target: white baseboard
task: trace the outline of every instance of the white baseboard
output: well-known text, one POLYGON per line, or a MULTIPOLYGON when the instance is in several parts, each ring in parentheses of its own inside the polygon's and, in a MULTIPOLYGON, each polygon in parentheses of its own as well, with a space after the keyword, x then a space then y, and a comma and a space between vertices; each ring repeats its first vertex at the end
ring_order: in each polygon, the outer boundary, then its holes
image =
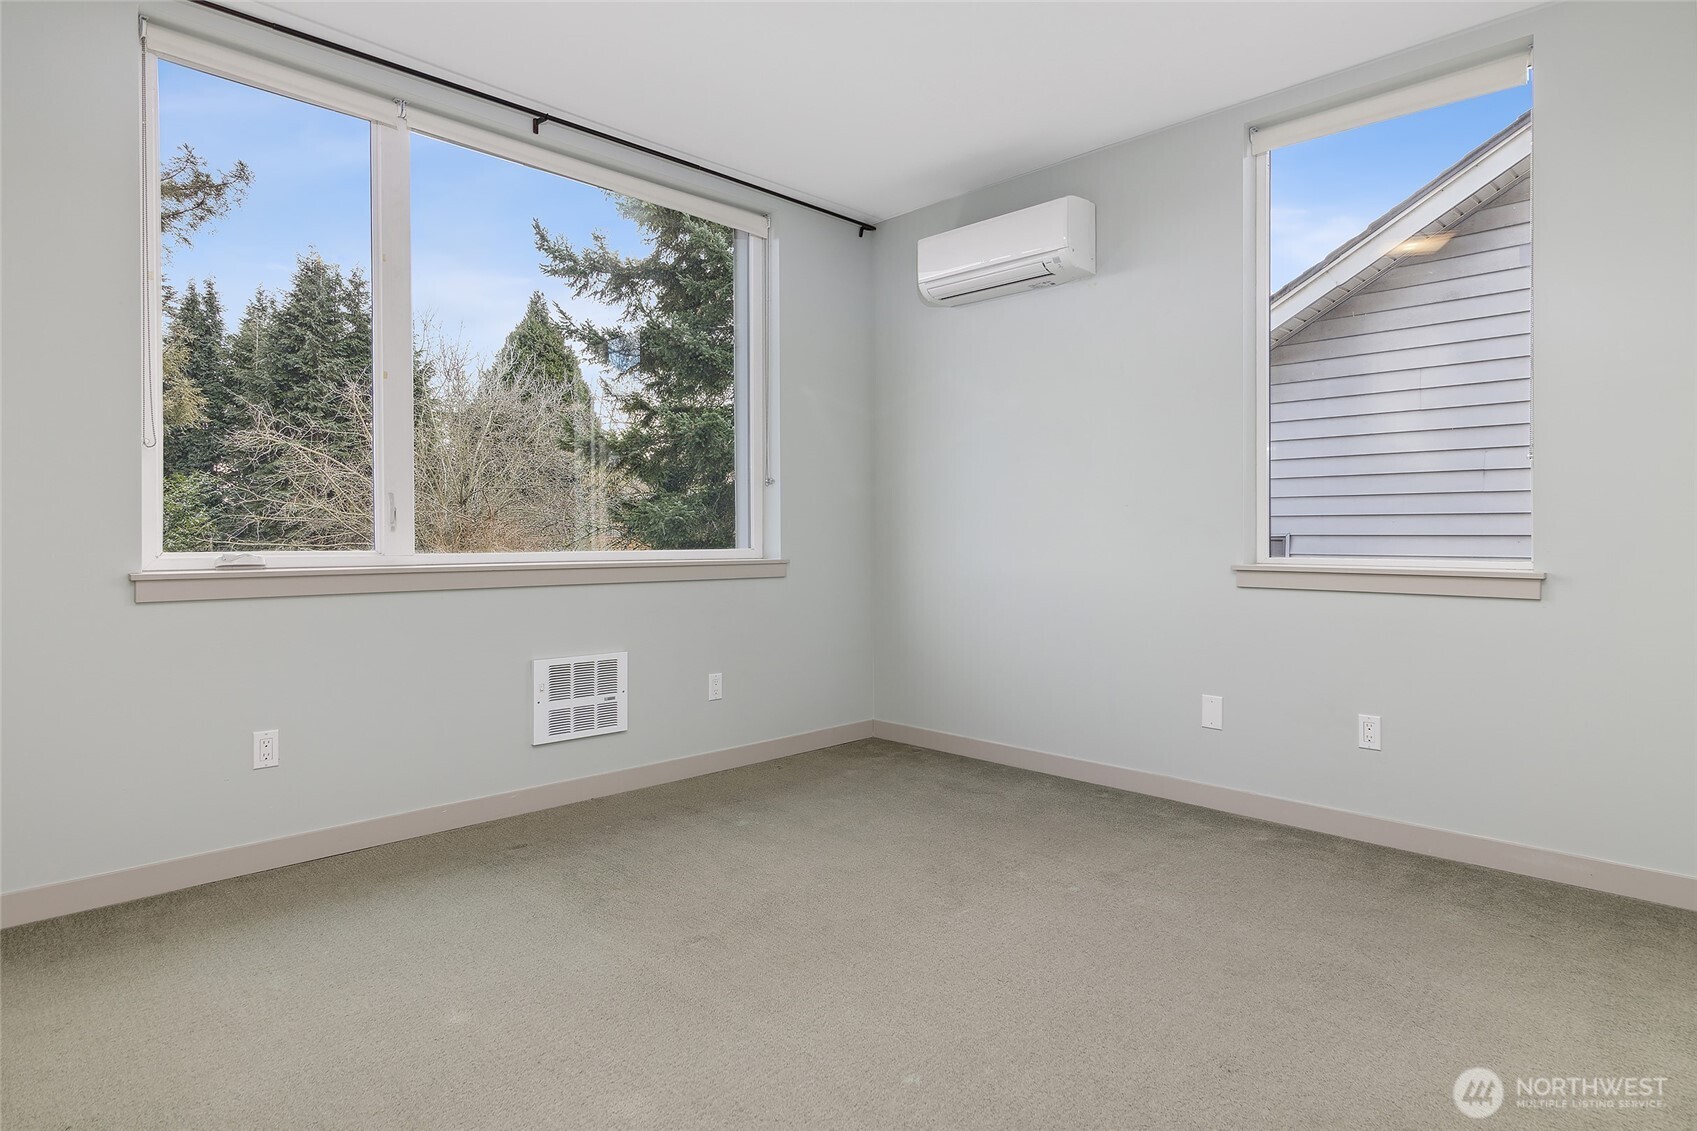
POLYGON ((1697 911, 1697 877, 1575 855, 1455 831, 1424 826, 1071 757, 905 725, 879 721, 873 724, 874 737, 1170 800, 1359 841, 1697 911))
POLYGON ((257 842, 11 892, 0 896, 0 926, 11 926, 82 911, 384 844, 767 761, 872 736, 871 721, 848 724, 730 748, 257 842))
POLYGON ((931 730, 887 722, 859 722, 751 744, 223 849, 8 893, 0 897, 0 927, 22 924, 393 842, 776 759, 872 736, 1370 843, 1697 911, 1697 878, 1393 820, 931 730))

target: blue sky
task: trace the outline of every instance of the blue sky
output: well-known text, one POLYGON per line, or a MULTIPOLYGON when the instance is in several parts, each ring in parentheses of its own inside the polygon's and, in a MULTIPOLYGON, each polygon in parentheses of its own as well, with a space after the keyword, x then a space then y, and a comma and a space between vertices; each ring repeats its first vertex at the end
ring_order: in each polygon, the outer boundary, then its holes
MULTIPOLYGON (((166 158, 186 141, 217 170, 245 160, 255 177, 243 204, 195 236, 195 247, 170 250, 165 266, 166 278, 179 288, 192 279, 215 278, 232 332, 247 302, 259 286, 275 292, 287 287, 297 254, 314 247, 326 260, 370 274, 370 125, 366 122, 163 61, 159 64, 161 158, 166 158)), ((605 232, 614 248, 628 254, 643 251, 640 228, 622 219, 603 190, 414 133, 411 143, 413 295, 414 320, 427 315, 486 358, 494 353, 536 289, 575 312, 609 320, 609 310, 570 297, 560 282, 542 276, 530 223, 538 217, 551 232, 582 244, 596 228, 605 232)))
MULTIPOLYGON (((217 170, 245 160, 255 179, 242 205, 196 236, 195 247, 174 249, 166 262, 166 278, 179 287, 189 279, 216 278, 231 330, 257 287, 286 288, 297 254, 313 247, 328 260, 370 274, 370 125, 363 121, 163 61, 159 64, 161 154, 166 157, 187 141, 217 170)), ((412 140, 413 307, 415 319, 426 316, 485 359, 494 353, 536 289, 574 313, 610 321, 610 310, 569 297, 560 283, 541 276, 531 230, 532 218, 579 244, 601 229, 618 251, 640 253, 641 230, 620 218, 605 191, 415 133, 412 140)), ((1275 288, 1310 266, 1531 106, 1531 84, 1275 150, 1271 158, 1272 281, 1275 288)))
POLYGON ((1531 107, 1532 87, 1528 84, 1278 149, 1271 154, 1271 282, 1275 289, 1321 259, 1531 107))

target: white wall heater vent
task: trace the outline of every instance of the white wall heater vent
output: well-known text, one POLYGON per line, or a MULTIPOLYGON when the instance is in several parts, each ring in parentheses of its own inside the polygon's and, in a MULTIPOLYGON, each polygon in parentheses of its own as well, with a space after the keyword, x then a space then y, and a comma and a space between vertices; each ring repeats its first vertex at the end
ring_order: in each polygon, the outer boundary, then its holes
POLYGON ((590 656, 537 660, 533 664, 533 746, 628 730, 627 653, 609 653, 590 656))

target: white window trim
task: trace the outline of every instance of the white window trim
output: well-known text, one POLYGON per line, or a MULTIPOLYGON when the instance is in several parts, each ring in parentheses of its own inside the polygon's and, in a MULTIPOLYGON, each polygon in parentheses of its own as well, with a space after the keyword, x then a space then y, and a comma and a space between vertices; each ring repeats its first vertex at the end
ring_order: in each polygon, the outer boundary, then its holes
POLYGON ((1367 124, 1515 86, 1525 81, 1531 51, 1521 49, 1489 62, 1333 106, 1316 113, 1270 125, 1253 125, 1247 131, 1246 156, 1251 184, 1251 222, 1247 227, 1251 245, 1245 258, 1252 272, 1250 323, 1253 335, 1255 403, 1255 500, 1254 545, 1250 563, 1233 566, 1237 587, 1540 599, 1546 574, 1528 562, 1512 561, 1324 557, 1276 558, 1269 555, 1271 495, 1270 438, 1271 391, 1270 174, 1271 150, 1367 124))
POLYGON ((141 568, 131 574, 137 602, 321 593, 367 592, 783 576, 787 563, 778 557, 770 405, 775 392, 770 340, 774 241, 767 216, 610 169, 409 102, 402 103, 148 22, 144 66, 144 280, 146 289, 144 431, 155 442, 142 444, 141 568), (747 345, 738 357, 739 477, 738 527, 750 544, 730 549, 460 554, 415 553, 411 482, 413 478, 409 139, 413 128, 435 138, 737 228, 746 266, 738 294, 748 318, 737 326, 747 345), (158 58, 365 120, 372 124, 372 188, 373 418, 378 438, 374 455, 374 549, 366 551, 261 551, 254 554, 264 566, 219 567, 223 554, 163 552, 162 328, 157 318, 162 282, 162 240, 158 231, 158 58), (400 380, 389 381, 388 358, 405 358, 400 380), (405 443, 384 443, 384 436, 406 436, 405 443))

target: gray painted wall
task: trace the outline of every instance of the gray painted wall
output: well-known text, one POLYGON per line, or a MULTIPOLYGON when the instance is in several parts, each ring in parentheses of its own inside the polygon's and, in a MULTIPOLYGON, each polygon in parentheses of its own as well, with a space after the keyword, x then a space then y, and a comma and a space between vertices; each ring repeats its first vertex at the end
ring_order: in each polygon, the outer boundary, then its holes
MULTIPOLYGON (((1690 710, 1697 669, 1694 284, 1697 17, 1690 6, 1558 6, 1464 40, 1463 51, 1530 33, 1538 37, 1539 560, 1553 575, 1543 603, 1235 590, 1229 569, 1252 549, 1251 400, 1242 125, 1389 77, 1403 64, 1374 67, 1195 122, 915 213, 860 241, 846 225, 779 207, 785 580, 133 606, 125 576, 136 556, 138 392, 134 5, 5 5, 3 19, 3 497, 3 883, 9 890, 872 717, 1646 866, 1697 873, 1697 741, 1690 710), (958 310, 924 308, 912 290, 915 238, 1071 191, 1098 202, 1102 274, 1090 282, 958 310), (632 652, 632 732, 533 750, 523 686, 530 657, 618 648, 632 652), (247 770, 249 731, 282 728, 283 768, 247 770), (1355 712, 1385 715, 1385 753, 1353 750, 1355 712), (1649 240, 1625 239, 1595 211, 1624 197, 1649 240), (1196 727, 1200 693, 1226 695, 1226 731, 1196 727), (727 700, 704 703, 702 675, 725 671, 727 700)), ((1450 51, 1428 48, 1405 65, 1437 65, 1450 51)))
POLYGON ((136 5, 2 4, 3 19, 3 440, 3 888, 10 890, 870 718, 870 242, 848 225, 785 206, 774 213, 781 277, 784 552, 794 561, 787 579, 134 606, 127 579, 139 548, 138 146, 136 5), (614 649, 631 652, 630 732, 534 749, 530 745, 529 660, 614 649), (251 730, 281 728, 282 767, 257 773, 249 768, 251 730), (707 672, 725 673, 726 699, 705 702, 707 672))
POLYGON ((878 718, 1640 866, 1697 874, 1697 649, 1694 329, 1697 264, 1697 6, 1589 4, 1544 8, 1458 40, 1170 129, 911 214, 880 228, 875 277, 875 544, 878 718), (1537 563, 1552 575, 1542 602, 1235 589, 1230 567, 1253 552, 1251 330, 1246 266, 1244 126, 1530 34, 1537 42, 1537 563), (912 286, 916 238, 1071 192, 1097 202, 1100 275, 1090 281, 952 310, 922 306, 912 286), (1384 716, 1384 752, 1355 750, 1356 713, 1384 716), (1225 696, 1225 730, 1198 727, 1200 694, 1225 696))
POLYGON ((1532 557, 1531 174, 1519 183, 1444 231, 1452 237, 1434 253, 1404 257, 1353 296, 1273 347, 1271 354, 1270 533, 1294 556, 1424 557, 1522 559, 1532 557))

